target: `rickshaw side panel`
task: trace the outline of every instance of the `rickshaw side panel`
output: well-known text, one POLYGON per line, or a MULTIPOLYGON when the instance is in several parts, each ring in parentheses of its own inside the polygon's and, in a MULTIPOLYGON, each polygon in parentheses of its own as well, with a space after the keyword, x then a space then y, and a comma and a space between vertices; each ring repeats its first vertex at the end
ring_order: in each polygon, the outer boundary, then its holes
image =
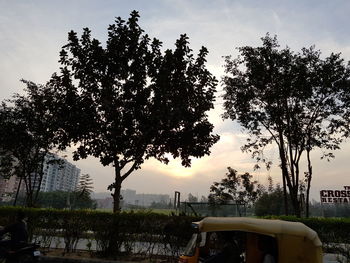
POLYGON ((288 235, 278 235, 277 239, 278 241, 278 258, 279 258, 278 262, 283 263, 322 263, 322 247, 317 247, 309 240, 304 237, 288 235))

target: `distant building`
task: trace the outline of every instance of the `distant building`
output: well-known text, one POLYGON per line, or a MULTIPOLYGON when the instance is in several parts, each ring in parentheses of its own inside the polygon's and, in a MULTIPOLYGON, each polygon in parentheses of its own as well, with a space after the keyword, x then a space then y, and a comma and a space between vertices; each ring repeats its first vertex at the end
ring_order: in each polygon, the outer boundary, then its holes
POLYGON ((113 198, 111 197, 107 197, 103 199, 96 199, 97 207, 98 208, 108 209, 112 209, 113 207, 113 198))
POLYGON ((122 189, 121 192, 121 194, 123 198, 123 203, 128 204, 133 204, 134 206, 136 199, 137 201, 137 197, 136 190, 126 189, 122 189))
POLYGON ((61 161, 58 163, 51 163, 45 162, 43 169, 43 177, 40 188, 42 192, 61 191, 73 191, 77 188, 79 181, 80 173, 80 169, 71 163, 66 160, 55 155, 54 158, 61 161))
MULTIPOLYGON (((58 155, 53 155, 54 159, 61 160, 60 163, 49 163, 47 162, 53 158, 51 157, 46 157, 46 161, 43 168, 43 178, 41 183, 40 190, 44 192, 57 191, 73 191, 76 189, 79 182, 80 173, 80 169, 71 163, 64 159, 57 156, 58 155)), ((0 201, 9 201, 14 198, 19 184, 20 179, 16 176, 13 176, 8 179, 0 178, 0 201)), ((22 180, 21 188, 21 192, 25 191, 24 183, 22 180)), ((38 177, 33 176, 32 179, 33 180, 38 177)), ((40 185, 36 181, 35 185, 40 185)))
MULTIPOLYGON (((123 198, 121 201, 121 207, 123 207, 129 205, 133 205, 147 207, 151 206, 152 203, 161 203, 168 204, 170 201, 170 196, 166 194, 137 194, 135 190, 127 189, 122 189, 121 194, 123 198)), ((112 209, 113 207, 113 199, 110 195, 106 193, 106 197, 101 197, 96 199, 98 209, 99 208, 112 209)))
MULTIPOLYGON (((8 179, 6 179, 1 176, 0 177, 0 201, 7 202, 12 200, 16 193, 19 185, 20 180, 18 177, 14 176, 13 176, 8 179)), ((13 165, 17 165, 17 161, 15 160, 11 160, 13 161, 13 165)), ((6 157, 6 153, 4 153, 1 151, 3 153, 6 157)), ((20 188, 23 189, 23 186, 20 188)))
POLYGON ((123 203, 125 204, 129 204, 143 206, 147 207, 151 205, 153 203, 169 203, 170 199, 170 196, 166 194, 137 194, 135 190, 127 189, 126 189, 121 190, 121 194, 123 197, 123 203))
POLYGON ((0 201, 8 202, 9 201, 14 197, 18 187, 20 181, 18 177, 14 176, 13 176, 8 179, 6 179, 0 176, 0 201))

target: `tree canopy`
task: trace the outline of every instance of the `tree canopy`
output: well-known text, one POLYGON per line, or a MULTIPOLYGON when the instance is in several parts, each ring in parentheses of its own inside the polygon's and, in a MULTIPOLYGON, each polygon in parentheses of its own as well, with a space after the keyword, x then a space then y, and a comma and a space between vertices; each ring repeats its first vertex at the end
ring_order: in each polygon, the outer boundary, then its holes
POLYGON ((76 192, 80 193, 81 196, 88 195, 86 196, 90 196, 93 191, 93 183, 92 179, 89 174, 84 174, 80 175, 79 183, 77 187, 76 192))
POLYGON ((147 159, 152 157, 164 163, 169 161, 165 153, 181 158, 183 166, 191 166, 191 156, 200 157, 210 153, 210 147, 218 140, 218 136, 212 133, 213 126, 208 120, 207 111, 213 108, 214 93, 217 81, 206 68, 206 56, 208 52, 205 46, 201 48, 196 59, 189 48, 188 37, 182 34, 176 42, 174 50, 161 51, 161 42, 156 39, 151 40, 138 25, 139 14, 134 10, 126 22, 119 17, 108 28, 108 38, 105 46, 92 37, 89 29, 85 28, 80 39, 74 31, 69 32, 68 41, 60 53, 61 70, 51 78, 50 85, 56 92, 55 108, 59 110, 57 122, 62 124, 64 135, 61 139, 63 143, 72 143, 78 145, 74 155, 75 160, 89 156, 99 158, 102 165, 113 165, 115 172, 115 180, 108 188, 113 191, 114 203, 114 211, 119 210, 120 188, 123 181, 147 159))
POLYGON ((214 204, 225 204, 230 202, 234 202, 238 204, 242 204, 250 206, 258 199, 262 192, 262 187, 257 181, 253 180, 253 176, 249 173, 239 174, 234 168, 228 167, 228 171, 223 179, 219 182, 215 182, 211 185, 210 189, 210 193, 208 197, 209 203, 214 204))
MULTIPOLYGON (((285 211, 284 205, 284 201, 283 190, 279 184, 274 185, 271 177, 268 177, 269 183, 269 184, 268 188, 263 190, 260 196, 256 201, 254 205, 254 209, 256 217, 257 216, 279 215, 283 215, 285 211)), ((289 198, 288 201, 290 203, 289 198)))
POLYGON ((16 174, 20 179, 20 187, 22 183, 25 185, 26 195, 26 205, 33 206, 37 197, 43 174, 43 168, 45 157, 58 143, 59 130, 53 120, 53 113, 49 107, 52 97, 50 91, 46 86, 37 84, 27 81, 22 81, 26 86, 25 95, 16 94, 9 100, 2 103, 0 109, 0 176, 7 178, 16 174))
POLYGON ((81 196, 81 192, 75 191, 71 192, 57 191, 50 192, 40 192, 38 196, 37 206, 42 207, 50 208, 65 209, 96 209, 97 205, 95 200, 91 199, 91 196, 86 194, 82 195, 81 196))
POLYGON ((349 67, 339 55, 332 53, 329 57, 321 58, 321 52, 312 47, 302 49, 300 53, 294 53, 289 48, 279 49, 277 38, 266 35, 262 40, 263 44, 259 47, 252 47, 248 46, 239 48, 240 56, 234 60, 230 56, 226 56, 226 74, 223 79, 225 107, 224 118, 238 121, 250 136, 241 150, 252 153, 253 157, 259 162, 264 162, 268 167, 272 164, 264 155, 264 150, 270 144, 275 144, 278 148, 282 171, 283 185, 285 197, 287 186, 295 213, 300 216, 300 198, 298 194, 302 173, 300 165, 301 158, 305 158, 308 167, 304 171, 307 184, 307 204, 311 184, 312 170, 310 152, 317 148, 324 150, 323 157, 332 157, 334 150, 338 149, 342 139, 343 123, 342 119, 349 109, 345 104, 343 97, 347 92, 350 74, 349 67))

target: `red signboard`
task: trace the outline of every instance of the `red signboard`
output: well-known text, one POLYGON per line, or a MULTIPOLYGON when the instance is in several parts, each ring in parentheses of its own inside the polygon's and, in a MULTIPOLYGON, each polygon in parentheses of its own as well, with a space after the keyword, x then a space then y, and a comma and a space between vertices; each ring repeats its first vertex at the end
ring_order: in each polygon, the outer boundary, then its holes
POLYGON ((344 186, 344 189, 342 190, 322 190, 320 191, 320 195, 321 203, 343 203, 347 204, 350 203, 350 186, 344 186))

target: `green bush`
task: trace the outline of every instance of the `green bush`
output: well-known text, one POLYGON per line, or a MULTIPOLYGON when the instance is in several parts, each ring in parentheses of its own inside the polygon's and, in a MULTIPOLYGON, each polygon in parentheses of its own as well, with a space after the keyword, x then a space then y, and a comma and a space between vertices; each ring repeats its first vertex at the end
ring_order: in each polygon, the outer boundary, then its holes
POLYGON ((28 216, 28 225, 30 236, 32 241, 40 241, 43 247, 49 249, 55 238, 63 237, 65 244, 65 252, 69 252, 74 251, 79 240, 83 238, 92 239, 96 240, 97 252, 100 256, 115 258, 122 254, 129 253, 133 253, 142 254, 146 257, 153 257, 158 253, 160 248, 163 250, 163 254, 178 256, 181 248, 185 246, 191 235, 191 222, 200 219, 194 217, 170 215, 158 214, 150 212, 123 212, 115 214, 107 212, 103 212, 92 210, 66 210, 25 208, 8 207, 0 207, 0 224, 5 225, 12 221, 19 209, 23 210, 28 216), (135 241, 143 246, 135 246, 135 241))
MULTIPOLYGON (((6 225, 14 220, 18 210, 22 210, 28 215, 28 227, 31 240, 41 242, 42 247, 49 249, 55 239, 59 237, 64 239, 66 252, 74 251, 79 240, 83 238, 95 240, 97 245, 97 253, 105 257, 116 257, 123 253, 131 253, 142 254, 149 257, 155 254, 159 253, 159 248, 163 249, 164 254, 176 256, 180 253, 181 248, 185 246, 191 235, 191 222, 199 220, 201 218, 194 217, 158 214, 147 211, 145 212, 123 212, 115 214, 108 212, 104 212, 92 210, 63 210, 8 207, 0 207, 0 225, 6 225), (143 246, 135 246, 136 241, 143 246)), ((336 243, 350 243, 350 218, 300 218, 289 216, 269 216, 263 218, 271 218, 292 221, 301 222, 313 229, 317 232, 322 242, 326 245, 336 243)))

